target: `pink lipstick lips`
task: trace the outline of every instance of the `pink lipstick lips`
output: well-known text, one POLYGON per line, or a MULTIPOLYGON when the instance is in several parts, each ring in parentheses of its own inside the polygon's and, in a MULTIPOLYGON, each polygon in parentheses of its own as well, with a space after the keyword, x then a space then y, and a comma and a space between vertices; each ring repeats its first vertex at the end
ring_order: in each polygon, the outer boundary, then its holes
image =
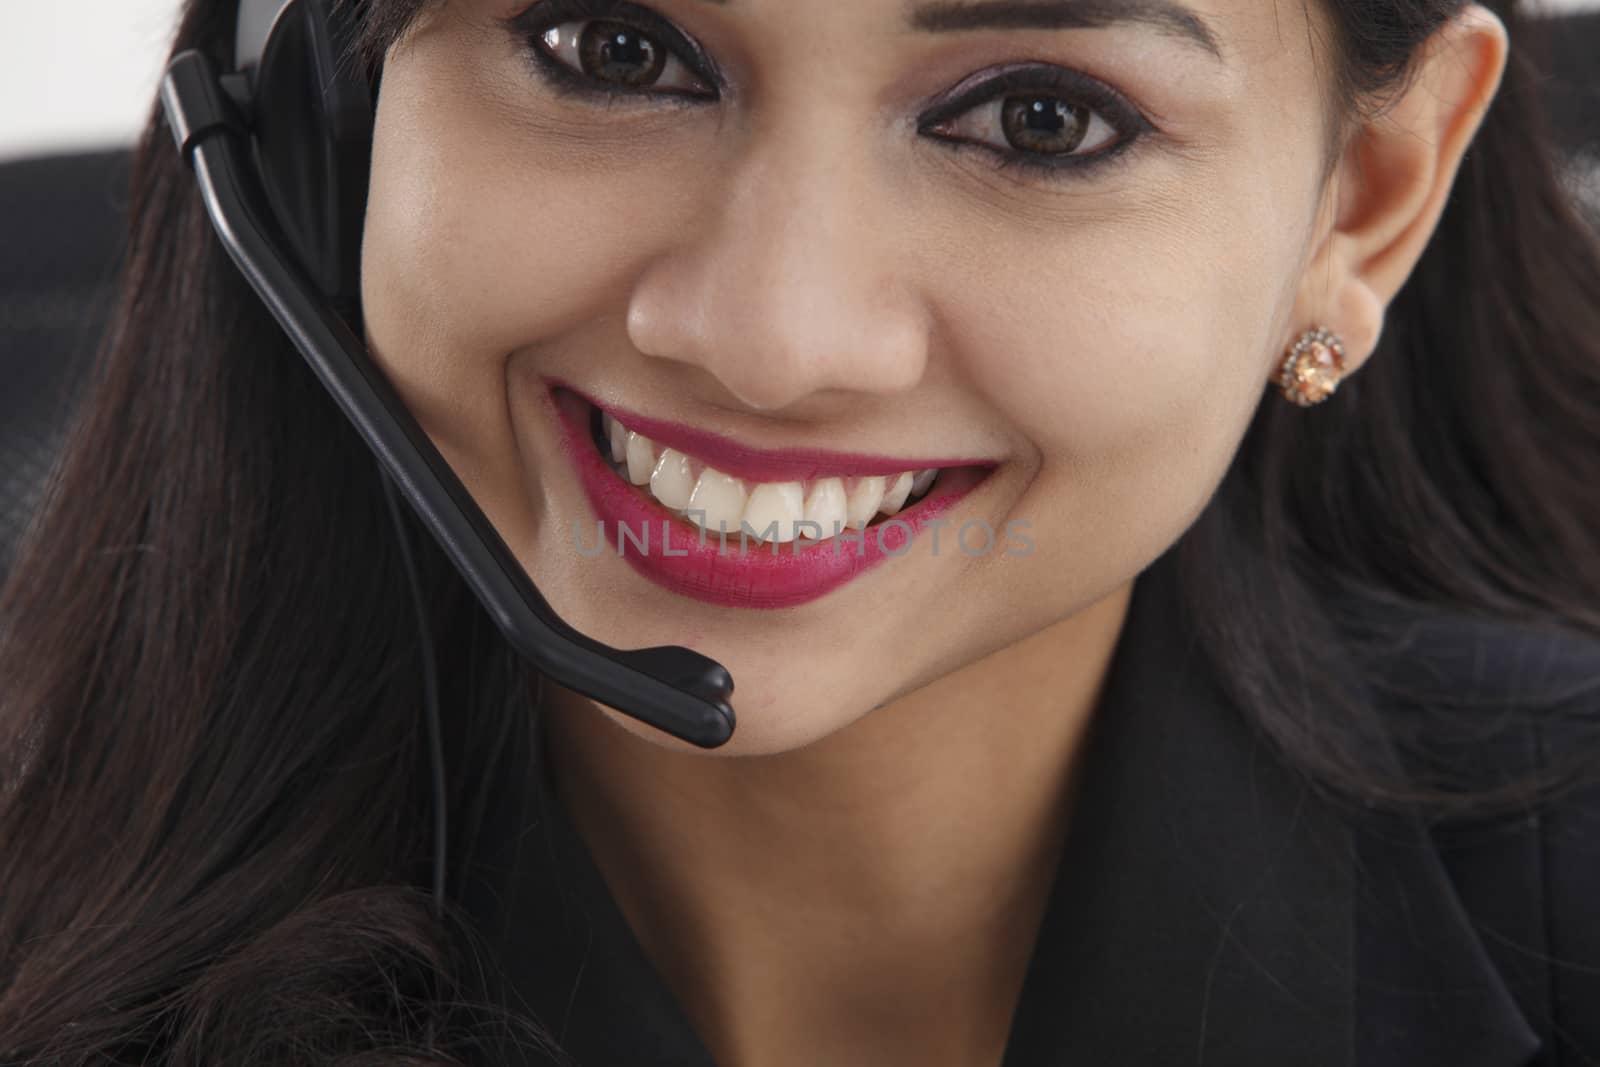
POLYGON ((947 512, 983 480, 996 464, 989 460, 917 459, 839 453, 813 449, 767 450, 752 448, 697 428, 669 423, 613 408, 605 409, 630 429, 658 443, 693 456, 725 474, 754 483, 809 480, 818 477, 891 476, 910 470, 940 467, 940 475, 926 495, 888 519, 816 541, 764 542, 731 530, 724 541, 715 529, 706 530, 660 503, 648 491, 620 477, 597 447, 590 420, 598 420, 597 404, 563 382, 553 382, 546 395, 561 431, 562 445, 598 521, 597 526, 575 531, 577 547, 588 557, 615 551, 646 579, 682 595, 722 606, 771 609, 795 606, 821 597, 887 560, 905 553, 924 526, 947 512))

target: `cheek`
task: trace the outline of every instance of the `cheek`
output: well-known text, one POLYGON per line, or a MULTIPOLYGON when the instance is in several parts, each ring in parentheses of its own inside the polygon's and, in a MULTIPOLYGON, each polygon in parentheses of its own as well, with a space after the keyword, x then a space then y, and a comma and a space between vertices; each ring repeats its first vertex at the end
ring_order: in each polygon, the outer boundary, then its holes
POLYGON ((532 74, 516 73, 493 45, 464 30, 427 39, 386 72, 377 115, 364 255, 369 274, 363 283, 409 338, 448 339, 464 359, 494 358, 588 320, 609 296, 612 301, 650 248, 658 247, 675 202, 700 184, 694 159, 645 156, 630 141, 623 118, 597 124, 612 134, 599 140, 592 112, 567 113, 527 101, 532 74))
POLYGON ((1022 438, 1018 449, 1037 465, 1029 507, 1059 520, 1060 507, 1072 508, 1077 523, 1099 514, 1111 531, 1135 517, 1174 525, 1193 518, 1222 477, 1266 388, 1265 371, 1286 304, 1292 301, 1293 246, 1246 205, 1250 191, 1189 186, 1158 208, 1066 226, 1047 239, 1007 230, 971 261, 978 268, 940 281, 965 295, 953 343, 971 364, 970 379, 1022 438))
POLYGON ((617 171, 618 179, 597 183, 593 164, 564 166, 562 153, 514 128, 475 92, 452 92, 450 78, 405 66, 387 74, 378 112, 363 247, 362 288, 368 344, 412 411, 458 473, 472 471, 491 495, 515 476, 516 442, 508 410, 507 361, 515 351, 603 316, 651 244, 646 228, 664 217, 659 170, 617 171))

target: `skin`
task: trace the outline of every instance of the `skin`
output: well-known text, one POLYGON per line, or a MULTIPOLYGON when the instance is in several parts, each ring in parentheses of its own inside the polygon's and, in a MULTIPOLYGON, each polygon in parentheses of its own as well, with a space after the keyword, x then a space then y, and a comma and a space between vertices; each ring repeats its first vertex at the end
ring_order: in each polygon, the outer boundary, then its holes
MULTIPOLYGON (((1389 303, 1418 261, 1504 67, 1507 35, 1493 14, 1471 5, 1428 48, 1417 80, 1391 110, 1362 127, 1322 182, 1319 10, 1287 0, 1194 0, 1223 45, 1223 64, 1148 26, 923 34, 904 29, 899 0, 812 5, 775 0, 652 0, 649 6, 712 54, 729 79, 720 101, 680 110, 649 96, 609 105, 556 95, 496 20, 528 6, 503 0, 454 0, 434 8, 388 56, 377 118, 362 281, 370 346, 412 410, 552 604, 578 629, 620 647, 685 644, 724 662, 737 680, 738 731, 724 748, 704 753, 550 683, 543 691, 556 787, 635 931, 719 1064, 998 1063, 1071 808, 1075 760, 1120 632, 1134 579, 1191 525, 1219 485, 1286 344, 1317 323, 1343 337, 1352 375, 1373 351, 1389 303), (540 398, 540 375, 559 375, 610 401, 764 446, 993 458, 1000 467, 952 518, 1030 522, 1031 554, 973 556, 924 544, 817 602, 776 612, 711 607, 652 586, 613 555, 578 557, 572 523, 593 521, 540 398), (1117 89, 1155 125, 1120 165, 1062 179, 994 169, 982 150, 958 151, 916 131, 916 119, 961 79, 1020 60, 1076 69, 1117 89)), ((996 124, 964 126, 963 137, 1013 149, 996 124)), ((1120 135, 1101 126, 1078 151, 1087 156, 1120 135)), ((993 120, 993 97, 962 122, 993 120)))

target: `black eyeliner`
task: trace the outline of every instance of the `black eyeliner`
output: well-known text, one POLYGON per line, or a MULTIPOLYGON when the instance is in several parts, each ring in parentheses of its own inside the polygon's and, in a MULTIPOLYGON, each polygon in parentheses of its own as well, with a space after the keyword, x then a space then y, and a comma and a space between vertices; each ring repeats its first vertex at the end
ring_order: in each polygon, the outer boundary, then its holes
POLYGON ((1119 158, 1156 128, 1114 90, 1097 80, 1062 67, 1036 64, 1009 68, 937 104, 918 124, 918 132, 958 148, 975 148, 992 157, 993 165, 1002 170, 1012 169, 1054 177, 1067 170, 1083 175, 1119 158), (1047 95, 1052 91, 1060 92, 1073 101, 1084 103, 1116 129, 1121 136, 1115 146, 1086 155, 1051 155, 1002 149, 968 139, 952 137, 937 132, 932 128, 999 98, 1031 92, 1047 95))
POLYGON ((1134 150, 1146 140, 1144 136, 1136 134, 1125 137, 1112 147, 1083 156, 1060 156, 1057 161, 1024 153, 1004 151, 975 141, 937 136, 931 138, 959 151, 969 150, 983 153, 989 165, 1001 171, 1015 170, 1048 178, 1084 177, 1131 161, 1135 154, 1134 150))
MULTIPOLYGON (((981 151, 992 168, 1056 180, 1081 177, 1130 160, 1155 127, 1119 93, 1101 81, 1068 68, 1038 62, 1011 66, 942 100, 917 122, 918 133, 953 149, 981 151), (996 99, 1030 92, 1046 95, 1059 92, 1061 98, 1088 105, 1121 135, 1114 146, 1085 155, 1059 155, 1000 148, 981 142, 942 134, 932 128, 996 99)), ((630 103, 644 99, 669 100, 677 107, 717 101, 724 83, 717 65, 702 49, 655 12, 626 0, 541 0, 518 13, 500 20, 537 76, 556 94, 595 104, 630 103), (676 89, 622 88, 587 77, 551 54, 539 42, 546 32, 564 22, 612 18, 643 30, 675 54, 693 76, 712 86, 711 94, 676 89)))
POLYGON ((1143 132, 1150 127, 1149 122, 1118 93, 1098 80, 1065 68, 1047 65, 1032 64, 1007 68, 939 103, 919 121, 919 130, 935 125, 965 113, 977 104, 987 102, 1007 91, 1014 93, 1055 90, 1070 92, 1074 98, 1114 117, 1122 129, 1143 132))

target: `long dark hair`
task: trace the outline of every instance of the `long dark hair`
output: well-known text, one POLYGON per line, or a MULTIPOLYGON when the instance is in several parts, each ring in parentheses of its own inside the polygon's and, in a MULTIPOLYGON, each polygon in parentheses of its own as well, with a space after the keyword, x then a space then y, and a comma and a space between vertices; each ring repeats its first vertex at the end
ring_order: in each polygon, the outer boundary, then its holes
MULTIPOLYGON (((453 908, 437 923, 430 912, 431 815, 418 640, 405 577, 374 462, 223 255, 155 110, 135 154, 128 249, 116 311, 61 460, 0 601, 0 1062, 13 1063, 329 1064, 466 1062, 508 1025, 537 1044, 538 1027, 498 1017, 474 997, 485 947, 453 908)), ((1375 602, 1600 635, 1600 507, 1594 476, 1572 460, 1600 452, 1600 252, 1560 188, 1516 14, 1510 2, 1493 5, 1512 31, 1513 60, 1428 252, 1390 312, 1380 351, 1331 404, 1303 412, 1267 396, 1216 499, 1178 545, 1189 612, 1210 656, 1247 716, 1329 794, 1387 806, 1429 800, 1492 807, 1493 792, 1455 793, 1389 773, 1368 757, 1383 724, 1354 692, 1344 718, 1310 715, 1305 689, 1347 679, 1349 656, 1382 656, 1385 641, 1347 639, 1344 605, 1375 602)), ((486 770, 528 756, 533 680, 420 527, 410 528, 424 597, 435 623, 455 856, 465 856, 483 816, 486 770)), ((1330 110, 1338 136, 1407 76, 1418 45, 1458 8, 1459 0, 1334 0, 1330 110)), ((227 59, 234 4, 189 0, 174 44, 227 59)), ((373 0, 363 5, 363 57, 376 64, 429 0, 373 0)))

